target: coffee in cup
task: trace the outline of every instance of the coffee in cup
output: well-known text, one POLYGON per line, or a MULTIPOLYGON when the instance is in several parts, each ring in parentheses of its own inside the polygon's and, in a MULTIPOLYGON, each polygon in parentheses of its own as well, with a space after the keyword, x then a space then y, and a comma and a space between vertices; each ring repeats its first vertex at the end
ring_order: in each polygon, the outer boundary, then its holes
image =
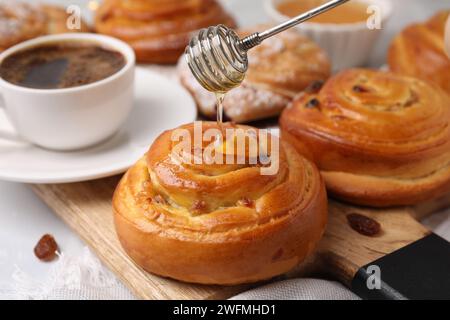
POLYGON ((124 57, 120 52, 106 48, 93 43, 72 41, 70 42, 62 42, 50 43, 26 49, 15 53, 5 58, 0 65, 0 77, 5 80, 13 84, 29 88, 42 89, 59 89, 75 87, 90 84, 107 78, 122 69, 125 65, 126 61, 124 57))
POLYGON ((26 41, 0 53, 0 108, 5 110, 13 130, 0 129, 0 139, 26 141, 46 148, 58 150, 71 150, 83 148, 96 144, 108 138, 118 131, 127 118, 133 106, 134 92, 134 77, 135 57, 133 49, 121 40, 106 36, 94 34, 72 33, 46 36, 26 41))

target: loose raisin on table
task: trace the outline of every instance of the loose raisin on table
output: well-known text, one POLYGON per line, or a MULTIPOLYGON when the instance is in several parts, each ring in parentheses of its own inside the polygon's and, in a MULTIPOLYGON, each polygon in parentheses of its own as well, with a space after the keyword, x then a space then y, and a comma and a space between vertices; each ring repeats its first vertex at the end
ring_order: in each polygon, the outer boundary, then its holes
POLYGON ((363 235, 370 236, 375 236, 380 233, 381 229, 381 226, 378 222, 373 219, 357 213, 351 213, 353 214, 348 214, 347 217, 348 222, 352 229, 363 235))
POLYGON ((43 261, 52 261, 56 256, 58 248, 58 246, 53 236, 49 234, 44 234, 38 242, 35 247, 34 250, 36 257, 43 261))

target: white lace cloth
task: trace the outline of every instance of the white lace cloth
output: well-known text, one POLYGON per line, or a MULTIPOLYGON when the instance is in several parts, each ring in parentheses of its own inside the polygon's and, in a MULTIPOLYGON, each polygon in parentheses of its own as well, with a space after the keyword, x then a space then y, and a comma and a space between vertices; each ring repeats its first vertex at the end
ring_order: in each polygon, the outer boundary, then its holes
POLYGON ((53 265, 44 281, 37 281, 32 277, 23 271, 17 266, 15 271, 12 276, 14 280, 14 286, 10 289, 0 289, 0 298, 5 299, 46 299, 57 300, 61 299, 78 300, 102 300, 125 299, 135 299, 131 293, 99 260, 90 250, 89 248, 85 247, 81 255, 75 256, 66 256, 63 252, 59 257, 57 262, 53 265))
MULTIPOLYGON (((13 274, 14 284, 10 289, 0 289, 0 299, 91 299, 98 300, 131 299, 135 298, 131 293, 99 260, 86 246, 81 255, 75 256, 66 256, 63 252, 51 269, 45 281, 37 281, 17 267, 13 274)), ((274 283, 242 293, 231 299, 286 299, 315 300, 319 299, 336 300, 359 299, 356 295, 340 284, 336 282, 317 279, 294 279, 274 283)), ((441 236, 450 241, 450 210, 430 216, 423 222, 441 236)))

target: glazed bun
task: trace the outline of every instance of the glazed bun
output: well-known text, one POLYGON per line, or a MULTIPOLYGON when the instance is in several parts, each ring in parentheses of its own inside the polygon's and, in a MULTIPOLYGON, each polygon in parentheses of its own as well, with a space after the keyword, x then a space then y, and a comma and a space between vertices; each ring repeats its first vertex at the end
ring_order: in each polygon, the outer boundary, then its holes
POLYGON ((172 64, 176 63, 186 47, 193 32, 199 29, 208 27, 212 25, 224 24, 230 27, 235 27, 235 22, 216 0, 105 0, 97 11, 95 22, 97 32, 119 38, 130 44, 135 51, 138 62, 172 64))
POLYGON ((450 10, 440 12, 426 22, 409 26, 398 35, 391 44, 388 55, 388 62, 391 70, 404 75, 416 77, 436 84, 450 94, 450 59, 445 50, 444 35, 446 22, 449 16, 450 10))
POLYGON ((69 29, 67 25, 67 20, 69 15, 64 8, 58 6, 34 4, 30 4, 19 1, 10 1, 0 4, 0 52, 21 42, 37 37, 45 35, 70 32, 88 32, 89 28, 83 20, 80 20, 80 29, 69 29))
POLYGON ((305 155, 317 164, 325 180, 329 192, 336 197, 352 203, 379 207, 414 204, 437 197, 450 189, 450 97, 438 87, 420 80, 391 73, 361 69, 353 69, 340 73, 328 80, 324 86, 315 93, 310 93, 299 95, 283 113, 280 120, 282 137, 292 143, 298 151, 305 155))
MULTIPOLYGON (((157 138, 146 155, 135 164, 123 177, 115 192, 113 202, 116 230, 124 249, 137 264, 150 272, 163 276, 194 283, 230 285, 253 282, 270 278, 286 272, 301 262, 312 252, 323 233, 327 218, 327 202, 324 184, 318 171, 314 165, 296 152, 289 144, 269 135, 269 145, 279 145, 279 159, 272 158, 273 152, 267 155, 277 163, 278 170, 265 174, 260 170, 269 167, 259 161, 253 161, 251 149, 246 149, 241 152, 233 145, 238 137, 259 137, 259 131, 255 128, 225 124, 221 130, 238 129, 242 132, 219 143, 213 142, 219 155, 230 155, 230 150, 235 150, 234 157, 243 156, 245 161, 240 164, 200 164, 180 161, 182 152, 176 149, 179 144, 172 141, 172 137, 180 130, 194 136, 194 125, 190 124, 174 130, 166 131, 157 138)), ((193 147, 183 154, 196 158, 198 152, 206 152, 208 144, 196 145, 192 139, 193 147)), ((203 122, 199 132, 205 133, 210 129, 220 130, 215 122, 203 122)))
POLYGON ((45 15, 34 6, 18 2, 20 3, 0 3, 0 52, 16 44, 39 36, 45 34, 45 15))

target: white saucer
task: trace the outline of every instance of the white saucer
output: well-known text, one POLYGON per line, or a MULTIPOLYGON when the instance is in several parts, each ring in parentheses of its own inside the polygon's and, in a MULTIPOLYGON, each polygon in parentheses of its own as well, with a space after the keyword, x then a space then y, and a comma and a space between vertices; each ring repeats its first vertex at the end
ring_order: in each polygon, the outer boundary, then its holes
MULTIPOLYGON (((28 183, 62 183, 84 181, 110 176, 123 172, 144 154, 156 137, 164 131, 195 120, 197 113, 195 104, 189 93, 179 85, 153 72, 137 67, 136 72, 136 89, 135 106, 129 118, 122 129, 108 140, 101 144, 84 150, 69 152, 60 152, 43 149, 31 144, 11 142, 0 139, 0 180, 5 180, 28 183)), ((0 129, 6 128, 5 116, 0 114, 0 129)))

